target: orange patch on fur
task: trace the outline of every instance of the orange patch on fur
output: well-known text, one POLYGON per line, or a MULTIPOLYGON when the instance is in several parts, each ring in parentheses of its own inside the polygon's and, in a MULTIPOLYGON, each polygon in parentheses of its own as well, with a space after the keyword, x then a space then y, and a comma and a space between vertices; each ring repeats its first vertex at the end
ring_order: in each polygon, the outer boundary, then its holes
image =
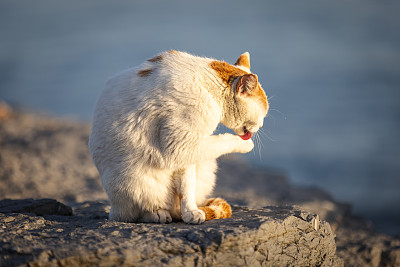
POLYGON ((157 55, 159 56, 156 56, 152 58, 147 60, 147 61, 155 63, 156 62, 158 62, 162 60, 163 58, 163 56, 161 55, 157 55))
POLYGON ((220 198, 212 198, 207 201, 205 207, 200 207, 198 208, 204 211, 206 215, 206 220, 217 219, 230 218, 232 214, 232 211, 230 205, 224 200, 220 198))
POLYGON ((205 219, 206 221, 214 219, 217 219, 217 216, 214 210, 215 209, 213 209, 209 207, 199 207, 200 210, 204 210, 203 211, 205 214, 206 219, 205 217, 205 219))
POLYGON ((232 214, 231 206, 226 202, 221 204, 223 211, 222 215, 221 213, 221 218, 230 218, 232 214))
POLYGON ((151 69, 146 69, 138 71, 138 76, 142 77, 146 77, 150 75, 153 70, 151 69))
POLYGON ((216 198, 211 198, 210 200, 209 198, 205 204, 205 206, 207 206, 211 205, 211 202, 212 204, 215 199, 216 201, 216 198))
POLYGON ((231 84, 234 78, 242 76, 248 73, 239 68, 233 66, 225 62, 221 61, 213 61, 210 63, 210 67, 216 71, 218 75, 227 85, 231 84))
POLYGON ((222 203, 226 203, 226 201, 220 198, 211 198, 213 199, 209 199, 207 202, 206 206, 212 206, 210 205, 217 206, 218 206, 222 204, 222 203))
MULTIPOLYGON (((210 63, 210 67, 216 71, 218 75, 228 86, 232 83, 235 78, 242 76, 248 73, 243 70, 222 61, 213 61, 210 63)), ((269 105, 267 99, 267 97, 264 91, 261 87, 259 83, 258 85, 258 89, 254 92, 253 96, 259 99, 265 110, 268 111, 268 107, 269 105)))

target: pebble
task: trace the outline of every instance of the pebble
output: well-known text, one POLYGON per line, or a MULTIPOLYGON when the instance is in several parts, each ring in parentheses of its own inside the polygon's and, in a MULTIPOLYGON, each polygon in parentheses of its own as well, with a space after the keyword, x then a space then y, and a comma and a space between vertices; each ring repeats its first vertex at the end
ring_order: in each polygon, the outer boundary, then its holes
POLYGON ((7 217, 3 220, 6 224, 7 223, 11 222, 15 220, 15 218, 10 216, 11 217, 7 217))

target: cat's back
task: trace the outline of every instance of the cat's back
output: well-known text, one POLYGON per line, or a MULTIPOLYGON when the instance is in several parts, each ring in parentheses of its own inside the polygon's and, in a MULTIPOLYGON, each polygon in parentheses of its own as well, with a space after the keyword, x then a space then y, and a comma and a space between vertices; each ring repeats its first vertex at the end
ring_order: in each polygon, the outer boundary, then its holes
POLYGON ((196 96, 197 99, 202 97, 201 87, 204 82, 204 75, 200 75, 208 70, 207 68, 212 59, 196 56, 180 51, 171 50, 157 55, 147 60, 140 65, 136 67, 128 69, 117 74, 108 79, 105 89, 101 95, 96 106, 94 114, 94 124, 97 116, 104 122, 108 119, 114 121, 122 116, 136 111, 144 106, 154 105, 158 106, 176 100, 177 93, 184 98, 196 96))
POLYGON ((107 80, 105 89, 100 96, 94 111, 93 124, 92 131, 102 131, 106 128, 114 127, 117 121, 121 121, 127 118, 139 118, 137 114, 145 112, 150 113, 152 109, 159 109, 167 105, 172 105, 174 109, 180 109, 181 103, 194 104, 189 102, 205 98, 201 89, 204 82, 204 73, 212 59, 195 56, 181 51, 170 50, 157 55, 147 60, 137 67, 131 68, 116 74, 107 80))
POLYGON ((120 108, 124 106, 124 102, 129 101, 129 106, 132 107, 147 99, 151 96, 164 96, 170 94, 170 90, 179 91, 191 90, 187 83, 196 79, 197 74, 204 71, 207 67, 211 59, 196 56, 180 51, 171 50, 157 55, 147 60, 140 65, 118 73, 110 78, 106 83, 106 87, 101 96, 100 99, 102 105, 112 106, 116 105, 120 108))

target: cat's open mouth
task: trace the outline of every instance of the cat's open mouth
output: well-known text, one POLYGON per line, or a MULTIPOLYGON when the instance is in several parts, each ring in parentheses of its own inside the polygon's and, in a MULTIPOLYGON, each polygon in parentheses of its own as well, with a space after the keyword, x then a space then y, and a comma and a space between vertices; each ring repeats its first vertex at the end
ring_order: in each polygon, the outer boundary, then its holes
POLYGON ((244 129, 244 134, 242 135, 240 135, 238 136, 244 140, 247 140, 251 138, 253 134, 253 133, 247 130, 245 126, 244 129))

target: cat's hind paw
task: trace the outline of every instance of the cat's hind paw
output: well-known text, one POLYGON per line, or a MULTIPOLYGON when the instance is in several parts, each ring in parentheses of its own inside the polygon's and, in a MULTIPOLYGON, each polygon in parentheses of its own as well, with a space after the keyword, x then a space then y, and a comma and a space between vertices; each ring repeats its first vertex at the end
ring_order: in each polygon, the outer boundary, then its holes
POLYGON ((198 209, 198 210, 187 211, 187 212, 182 213, 182 217, 183 221, 189 224, 200 224, 204 222, 206 217, 204 211, 198 209))
POLYGON ((139 222, 143 222, 148 223, 148 222, 153 223, 162 223, 160 224, 170 223, 172 222, 172 218, 169 211, 161 209, 153 212, 147 212, 143 214, 139 220, 139 222))

